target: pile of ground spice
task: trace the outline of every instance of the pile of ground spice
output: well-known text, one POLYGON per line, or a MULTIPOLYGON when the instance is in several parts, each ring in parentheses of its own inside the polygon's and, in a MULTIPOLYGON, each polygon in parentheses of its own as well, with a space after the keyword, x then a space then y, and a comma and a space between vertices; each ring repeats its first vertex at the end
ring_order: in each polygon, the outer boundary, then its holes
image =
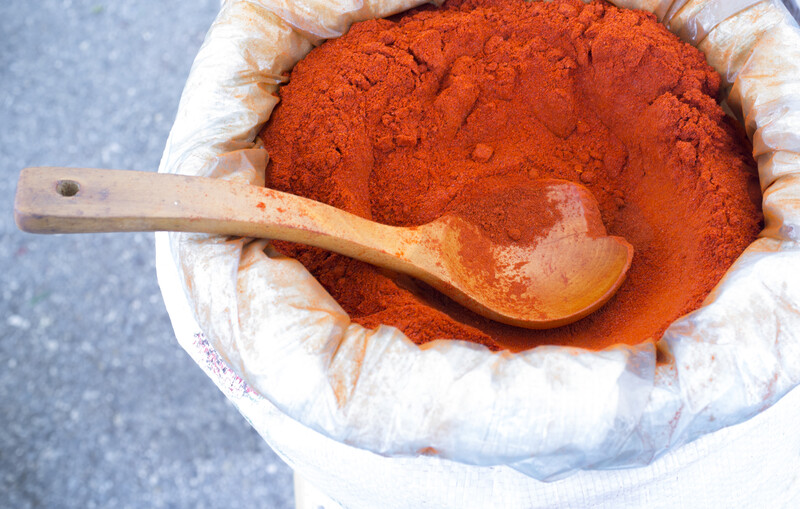
POLYGON ((420 344, 439 338, 463 339, 516 351, 547 343, 600 349, 614 343, 635 344, 658 337, 672 321, 697 307, 760 229, 760 193, 748 142, 716 102, 720 77, 707 65, 701 52, 675 38, 647 12, 618 9, 605 2, 496 0, 451 0, 439 8, 423 8, 389 19, 358 23, 343 37, 322 44, 297 65, 280 93, 282 101, 260 135, 270 155, 267 186, 311 198, 382 223, 403 226, 424 224, 450 211, 469 210, 487 227, 522 241, 532 218, 526 215, 522 190, 542 178, 566 179, 586 186, 597 200, 608 234, 622 236, 635 247, 633 264, 618 294, 600 310, 572 325, 545 331, 532 331, 499 324, 473 314, 416 281, 323 250, 281 242, 275 245, 286 254, 301 260, 355 321, 369 328, 384 324, 396 326, 420 344))

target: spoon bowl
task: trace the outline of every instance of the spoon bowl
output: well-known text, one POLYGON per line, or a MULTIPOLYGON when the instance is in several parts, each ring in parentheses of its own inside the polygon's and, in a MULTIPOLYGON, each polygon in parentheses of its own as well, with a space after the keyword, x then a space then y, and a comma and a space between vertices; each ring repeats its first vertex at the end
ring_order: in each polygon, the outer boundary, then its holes
POLYGON ((31 233, 75 233, 129 231, 183 231, 285 240, 319 247, 420 279, 466 307, 492 320, 527 328, 549 328, 568 324, 589 314, 608 300, 621 285, 632 260, 633 248, 621 238, 607 236, 594 199, 584 187, 562 180, 541 181, 535 191, 542 194, 542 206, 558 207, 561 219, 527 244, 497 242, 470 221, 456 215, 446 215, 430 223, 414 227, 395 227, 376 223, 316 201, 262 187, 209 178, 117 170, 45 167, 22 170, 15 200, 15 219, 19 228, 31 233))
POLYGON ((574 322, 596 310, 609 300, 624 281, 633 257, 633 247, 620 237, 607 236, 595 200, 586 188, 568 181, 549 179, 540 182, 536 190, 541 196, 541 206, 559 208, 560 219, 556 224, 536 236, 538 242, 525 244, 494 242, 475 225, 457 216, 447 215, 421 227, 424 238, 437 239, 426 244, 432 252, 426 259, 436 261, 429 274, 420 274, 416 276, 471 310, 493 320, 521 327, 537 329, 553 328, 574 322))

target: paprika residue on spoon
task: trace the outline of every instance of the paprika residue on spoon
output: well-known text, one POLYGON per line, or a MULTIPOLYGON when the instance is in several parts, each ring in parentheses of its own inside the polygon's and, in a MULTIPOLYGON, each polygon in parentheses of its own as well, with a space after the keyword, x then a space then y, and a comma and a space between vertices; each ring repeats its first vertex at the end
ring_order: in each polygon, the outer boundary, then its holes
POLYGON ((514 309, 517 316, 531 319, 515 321, 476 310, 480 314, 504 323, 538 329, 547 329, 572 323, 596 310, 614 294, 623 282, 633 255, 633 247, 622 238, 608 236, 595 200, 585 187, 568 181, 555 179, 539 179, 521 186, 512 179, 497 177, 482 180, 467 192, 457 208, 445 217, 461 225, 451 247, 446 237, 443 248, 450 255, 442 257, 452 269, 458 272, 467 293, 487 296, 485 302, 490 309, 514 309), (487 211, 494 215, 503 204, 510 217, 502 226, 487 211))
POLYGON ((541 179, 556 178, 583 184, 595 198, 607 233, 625 238, 637 252, 625 283, 607 305, 572 325, 544 331, 519 329, 477 316, 414 280, 321 250, 287 243, 275 243, 280 250, 302 261, 356 322, 368 327, 396 325, 418 344, 441 338, 470 340, 496 348, 520 350, 543 344, 569 345, 599 349, 614 343, 634 344, 657 338, 674 319, 696 308, 760 229, 760 192, 748 141, 715 101, 720 77, 707 65, 701 52, 675 38, 648 13, 618 9, 605 2, 496 0, 451 0, 439 8, 427 7, 392 18, 355 24, 345 36, 322 44, 295 67, 270 121, 260 135, 270 155, 267 186, 319 200, 370 219, 392 225, 409 226, 427 223, 447 213, 467 214, 483 228, 508 241, 524 243, 553 217, 527 209, 522 194, 541 179))

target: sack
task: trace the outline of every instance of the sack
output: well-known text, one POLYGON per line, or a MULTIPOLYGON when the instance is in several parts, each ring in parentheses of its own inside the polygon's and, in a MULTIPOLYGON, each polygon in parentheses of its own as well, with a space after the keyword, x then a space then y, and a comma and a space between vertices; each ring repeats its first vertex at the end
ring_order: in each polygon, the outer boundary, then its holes
MULTIPOLYGON (((382 326, 370 331, 353 322, 302 265, 271 250, 267 241, 181 233, 157 234, 159 280, 178 340, 286 462, 327 493, 353 507, 528 507, 557 500, 600 501, 626 487, 627 493, 651 494, 681 487, 681 483, 709 490, 708 482, 719 482, 719 497, 732 496, 732 482, 759 483, 760 476, 735 477, 744 453, 750 466, 770 476, 755 489, 763 506, 771 485, 799 494, 800 461, 764 434, 782 432, 789 448, 800 439, 787 428, 799 414, 797 397, 771 420, 765 411, 800 382, 800 137, 800 30, 779 1, 708 1, 622 0, 613 4, 655 12, 668 28, 699 47, 723 77, 728 108, 741 119, 752 140, 764 196, 765 230, 737 261, 701 308, 673 323, 656 345, 617 346, 598 352, 545 346, 518 354, 496 353, 462 341, 439 341, 420 349, 395 328, 382 326), (748 444, 761 444, 771 456, 759 461, 748 444), (668 362, 655 364, 657 348, 668 362), (730 439, 746 437, 738 450, 730 439)), ((228 0, 215 20, 190 73, 159 171, 239 180, 263 186, 266 156, 253 140, 277 103, 275 93, 286 72, 324 38, 340 36, 353 22, 392 14, 422 3, 417 0, 326 1, 228 0)))

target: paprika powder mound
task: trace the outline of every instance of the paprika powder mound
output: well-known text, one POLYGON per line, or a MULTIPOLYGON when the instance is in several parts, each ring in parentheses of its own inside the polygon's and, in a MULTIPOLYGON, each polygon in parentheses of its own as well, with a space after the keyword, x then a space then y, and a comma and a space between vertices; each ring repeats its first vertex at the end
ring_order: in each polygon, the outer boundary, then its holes
POLYGON ((525 201, 515 198, 541 178, 561 178, 585 185, 596 198, 608 234, 624 237, 636 250, 626 281, 611 302, 573 325, 542 331, 519 329, 482 318, 410 278, 315 248, 276 241, 275 247, 302 262, 355 321, 369 328, 384 324, 396 326, 419 345, 438 338, 460 339, 518 351, 547 343, 599 349, 615 343, 635 344, 658 338, 672 321, 698 307, 734 260, 757 235, 761 227, 760 192, 748 141, 716 102, 720 80, 698 50, 678 40, 646 12, 619 9, 599 0, 586 5, 578 0, 528 3, 522 0, 451 0, 439 9, 421 8, 395 17, 355 24, 348 33, 315 49, 292 70, 290 83, 281 89, 281 102, 260 135, 270 156, 266 178, 269 187, 315 199, 378 222, 401 226, 425 224, 450 211, 465 214, 489 231, 523 243, 533 221, 547 221, 526 216, 525 201))

